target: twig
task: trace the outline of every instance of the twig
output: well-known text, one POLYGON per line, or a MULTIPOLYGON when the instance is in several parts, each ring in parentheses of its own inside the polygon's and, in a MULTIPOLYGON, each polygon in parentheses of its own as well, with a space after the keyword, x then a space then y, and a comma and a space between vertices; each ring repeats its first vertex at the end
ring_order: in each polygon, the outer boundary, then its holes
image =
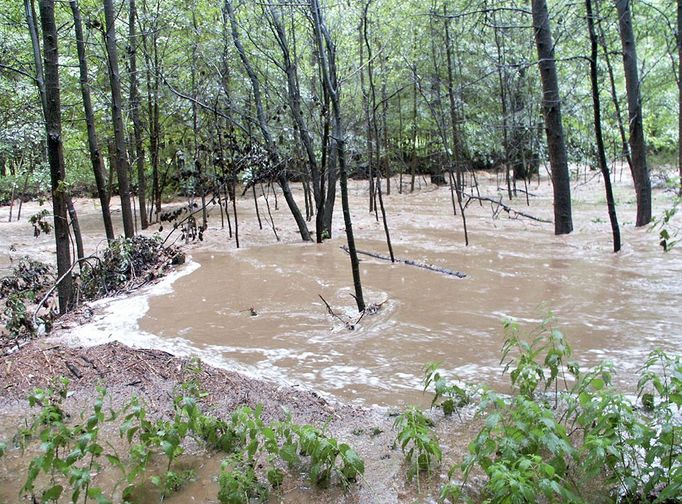
POLYGON ((323 297, 322 295, 318 294, 319 298, 322 300, 326 307, 329 314, 340 321, 341 322, 345 325, 348 325, 348 322, 344 320, 338 315, 335 313, 329 304, 323 297))
POLYGON ((463 194, 469 198, 465 207, 466 208, 471 200, 484 201, 497 205, 497 209, 492 211, 495 218, 499 212, 500 208, 510 215, 511 218, 522 217, 538 222, 550 224, 554 223, 550 220, 536 217, 526 213, 515 210, 502 202, 501 200, 496 200, 491 198, 471 195, 469 194, 463 194))

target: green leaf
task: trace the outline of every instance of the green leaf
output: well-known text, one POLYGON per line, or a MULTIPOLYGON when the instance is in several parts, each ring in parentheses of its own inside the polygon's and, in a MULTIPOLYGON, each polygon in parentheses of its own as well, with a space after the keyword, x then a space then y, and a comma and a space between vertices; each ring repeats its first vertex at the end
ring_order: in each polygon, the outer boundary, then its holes
POLYGON ((60 485, 55 485, 50 488, 46 490, 42 493, 42 501, 57 501, 60 497, 63 491, 63 487, 60 485))

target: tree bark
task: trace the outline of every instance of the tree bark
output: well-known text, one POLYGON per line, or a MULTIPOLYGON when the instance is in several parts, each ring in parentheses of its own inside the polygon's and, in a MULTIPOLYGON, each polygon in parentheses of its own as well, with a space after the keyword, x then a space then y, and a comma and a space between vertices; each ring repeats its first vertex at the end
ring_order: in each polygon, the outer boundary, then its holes
POLYGON ((131 238, 135 235, 129 183, 129 164, 126 146, 125 133, 122 116, 122 107, 121 88, 115 30, 115 16, 113 0, 104 0, 104 8, 106 27, 105 37, 112 97, 112 102, 111 106, 115 140, 116 162, 116 167, 121 203, 125 238, 131 238))
POLYGON ((148 222, 146 204, 146 184, 144 162, 145 157, 142 133, 142 122, 140 116, 140 104, 139 83, 137 65, 137 51, 138 39, 136 31, 137 13, 135 0, 129 0, 129 46, 130 90, 129 90, 131 114, 133 125, 134 147, 137 174, 138 178, 138 202, 140 213, 140 225, 143 230, 148 227, 148 222))
POLYGON ((285 29, 278 12, 270 1, 269 6, 275 34, 281 51, 284 64, 284 69, 287 79, 287 87, 289 104, 293 120, 301 143, 305 151, 312 180, 316 212, 315 226, 317 243, 322 243, 323 239, 325 195, 325 183, 315 155, 313 140, 302 113, 301 104, 301 98, 296 63, 292 59, 287 40, 285 29))
POLYGON ((598 44, 594 26, 594 18, 592 8, 592 0, 585 0, 586 5, 588 29, 591 47, 590 68, 590 73, 592 92, 596 145, 599 165, 605 185, 608 212, 612 230, 614 252, 618 252, 621 247, 620 231, 616 213, 615 203, 605 151, 602 129, 598 74, 598 44))
POLYGON ((340 92, 336 69, 335 56, 335 47, 322 20, 322 16, 318 0, 309 0, 318 52, 320 59, 320 64, 323 76, 323 84, 326 88, 331 102, 334 121, 334 131, 333 135, 336 145, 336 150, 338 158, 341 196, 346 235, 347 239, 355 292, 355 300, 359 312, 364 312, 365 306, 360 275, 359 264, 352 227, 352 221, 349 208, 345 152, 345 146, 340 109, 340 92))
POLYGON ((239 36, 235 13, 232 4, 230 0, 225 0, 225 8, 230 20, 233 41, 251 83, 257 113, 258 123, 265 141, 271 164, 278 169, 277 180, 281 187, 288 206, 297 224, 301 238, 305 241, 311 241, 311 237, 304 218, 291 192, 288 179, 285 170, 277 166, 281 161, 276 146, 269 129, 265 116, 261 94, 259 81, 242 45, 239 36))
POLYGON ((72 307, 74 292, 72 277, 67 273, 71 267, 67 217, 67 195, 65 189, 65 169, 61 125, 61 111, 57 30, 54 13, 54 0, 40 0, 39 4, 41 21, 43 33, 45 82, 45 118, 47 138, 47 148, 50 171, 57 258, 58 277, 65 276, 58 286, 59 309, 61 314, 65 313, 72 307))
POLYGON ((646 155, 646 145, 644 135, 640 90, 635 39, 632 24, 630 6, 630 0, 616 0, 616 7, 619 19, 620 34, 623 52, 623 63, 628 103, 629 129, 629 143, 632 160, 632 175, 635 186, 637 205, 636 227, 647 225, 651 220, 652 214, 651 189, 651 184, 646 155))
POLYGON ((678 90, 679 94, 678 101, 678 165, 680 181, 679 182, 679 190, 678 194, 682 197, 682 0, 677 0, 677 36, 678 58, 678 70, 679 74, 678 83, 678 90))
POLYGON ((555 58, 546 0, 532 0, 532 11, 533 23, 543 90, 543 107, 546 135, 552 172, 552 177, 554 197, 554 211, 555 231, 557 235, 570 233, 573 229, 571 207, 570 184, 567 155, 562 124, 561 111, 555 58))
POLYGON ((77 0, 69 0, 73 16, 80 71, 80 85, 86 122, 89 152, 102 212, 103 221, 107 240, 111 241, 115 238, 109 205, 109 200, 107 192, 105 170, 102 155, 100 151, 96 133, 95 121, 91 98, 84 38, 80 11, 77 0))

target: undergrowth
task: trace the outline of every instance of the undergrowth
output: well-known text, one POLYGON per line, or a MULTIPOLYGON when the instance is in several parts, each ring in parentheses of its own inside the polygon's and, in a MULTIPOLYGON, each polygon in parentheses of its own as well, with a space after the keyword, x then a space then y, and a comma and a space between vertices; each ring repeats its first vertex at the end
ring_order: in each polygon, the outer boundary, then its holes
MULTIPOLYGON (((138 492, 148 484, 157 487, 160 502, 193 480, 196 473, 178 464, 191 438, 209 452, 223 453, 225 458, 217 478, 219 485, 218 500, 222 503, 239 504, 266 499, 271 490, 280 488, 289 470, 307 474, 311 484, 318 485, 339 484, 345 487, 357 481, 364 473, 364 462, 353 448, 326 434, 324 429, 295 423, 289 414, 284 421, 265 422, 262 418, 262 406, 253 409, 245 406, 235 410, 227 420, 204 413, 201 404, 205 395, 197 378, 201 368, 197 360, 192 362, 189 378, 175 390, 171 418, 151 419, 144 401, 135 397, 119 410, 106 407, 107 391, 99 387, 92 411, 83 411, 75 425, 65 411, 64 403, 68 395, 68 380, 60 379, 47 389, 36 389, 29 397, 29 404, 39 409, 15 437, 15 445, 23 450, 38 444, 41 453, 30 461, 21 492, 35 502, 59 502, 86 503, 139 502, 138 492), (100 430, 116 427, 127 448, 117 451, 112 444, 100 441, 100 430), (118 473, 115 485, 106 491, 98 486, 92 476, 104 470, 118 473)), ((5 453, 6 445, 0 444, 0 457, 5 453)))
POLYGON ((580 503, 606 500, 627 503, 642 502, 665 503, 677 502, 682 492, 682 446, 680 442, 682 397, 682 359, 658 350, 650 354, 641 369, 636 398, 621 393, 612 384, 613 366, 607 362, 585 371, 572 358, 571 348, 549 318, 526 335, 516 323, 505 323, 506 338, 501 361, 510 377, 514 393, 508 396, 484 389, 479 400, 478 413, 484 421, 483 426, 469 446, 469 454, 462 463, 452 466, 449 472, 450 482, 441 488, 441 502, 475 501, 520 503, 541 501, 580 503), (481 489, 474 489, 469 483, 474 471, 481 471, 487 476, 481 489))

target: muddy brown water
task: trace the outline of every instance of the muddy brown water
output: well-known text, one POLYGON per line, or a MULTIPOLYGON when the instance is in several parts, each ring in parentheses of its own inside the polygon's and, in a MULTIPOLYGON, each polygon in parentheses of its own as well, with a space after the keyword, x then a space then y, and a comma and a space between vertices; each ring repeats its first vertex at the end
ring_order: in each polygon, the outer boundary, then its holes
MULTIPOLYGON (((625 248, 618 254, 611 253, 610 230, 600 183, 596 180, 573 188, 575 231, 570 236, 553 236, 553 226, 524 219, 510 219, 504 211, 494 218, 490 204, 470 203, 467 213, 471 245, 465 248, 460 217, 453 217, 448 188, 423 187, 418 193, 387 196, 387 213, 396 256, 464 272, 468 277, 458 279, 411 266, 361 256, 361 272, 367 302, 382 304, 377 314, 364 316, 352 332, 328 312, 319 295, 323 296, 340 318, 353 322, 359 317, 355 312, 348 255, 340 247, 345 244, 341 214, 334 221, 335 238, 321 245, 300 243, 281 196, 274 218, 283 242, 277 243, 267 224, 259 231, 252 201, 240 200, 241 247, 238 251, 220 228, 217 212, 212 215, 206 242, 191 250, 191 262, 172 284, 109 304, 107 315, 71 335, 76 341, 94 343, 113 338, 135 345, 160 347, 181 354, 195 353, 213 364, 239 369, 252 375, 308 387, 344 400, 370 405, 402 406, 408 403, 424 403, 420 386, 424 365, 437 360, 448 373, 463 380, 504 388, 509 378, 502 375, 499 357, 504 335, 502 321, 510 317, 530 331, 552 310, 558 327, 574 348, 575 358, 589 366, 608 358, 616 364, 618 383, 633 391, 637 371, 648 352, 656 348, 679 352, 682 335, 682 314, 678 308, 682 285, 682 251, 661 252, 655 232, 634 228, 634 197, 630 183, 619 183, 616 189, 625 248)), ((368 211, 364 184, 354 183, 352 205, 359 249, 387 255, 382 227, 368 211)), ((517 209, 541 218, 552 218, 550 184, 531 185, 531 207, 520 197, 511 203, 517 209)), ((671 197, 659 190, 655 194, 655 212, 661 212, 671 197)), ((495 194, 494 177, 482 178, 485 194, 495 194)))

